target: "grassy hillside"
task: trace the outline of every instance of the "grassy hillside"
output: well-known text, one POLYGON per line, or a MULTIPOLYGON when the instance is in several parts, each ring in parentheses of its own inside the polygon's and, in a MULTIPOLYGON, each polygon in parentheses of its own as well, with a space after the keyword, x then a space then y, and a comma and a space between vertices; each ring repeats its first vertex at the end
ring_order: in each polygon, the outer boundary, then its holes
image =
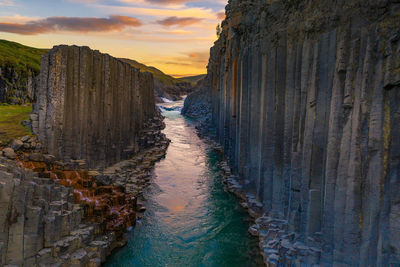
MULTIPOLYGON (((0 102, 15 104, 27 103, 34 100, 33 96, 29 95, 30 90, 27 89, 27 84, 28 78, 35 77, 40 73, 40 57, 49 51, 46 49, 39 49, 26 46, 13 42, 4 40, 0 40, 0 67, 2 71, 0 75, 0 102)), ((155 90, 158 97, 162 97, 170 99, 179 99, 180 95, 187 94, 190 89, 190 84, 194 84, 193 80, 199 76, 183 79, 178 79, 164 73, 155 67, 147 66, 134 60, 128 59, 120 59, 123 61, 140 70, 152 73, 155 79, 155 90)))
POLYGON ((17 43, 4 40, 0 40, 0 67, 11 66, 13 67, 15 71, 20 72, 25 72, 29 70, 32 70, 39 74, 40 68, 40 59, 41 55, 45 54, 49 50, 43 49, 39 49, 26 46, 17 43))
POLYGON ((134 60, 128 59, 120 59, 123 61, 127 63, 136 68, 138 68, 143 72, 148 72, 152 73, 155 79, 157 79, 166 85, 174 85, 178 83, 181 83, 182 81, 164 73, 155 67, 147 66, 134 60))
POLYGON ((21 105, 23 106, 15 105, 0 105, 0 143, 6 144, 11 140, 17 138, 30 134, 29 129, 25 127, 19 123, 24 120, 28 120, 28 116, 33 111, 31 105, 21 105))
POLYGON ((191 85, 195 85, 195 84, 206 76, 206 74, 202 74, 200 75, 185 77, 183 77, 178 80, 180 80, 184 82, 187 82, 193 84, 191 85))

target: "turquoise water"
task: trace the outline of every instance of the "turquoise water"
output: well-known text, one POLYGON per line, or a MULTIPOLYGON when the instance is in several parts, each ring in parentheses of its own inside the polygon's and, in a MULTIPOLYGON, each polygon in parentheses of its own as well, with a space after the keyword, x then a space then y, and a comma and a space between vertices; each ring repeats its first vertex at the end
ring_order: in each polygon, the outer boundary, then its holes
POLYGON ((171 141, 166 157, 155 166, 154 177, 150 186, 145 190, 144 195, 147 210, 132 232, 128 233, 128 245, 115 252, 108 260, 106 266, 150 266, 154 267, 163 266, 173 267, 222 266, 243 266, 247 267, 260 266, 260 259, 257 249, 257 240, 248 234, 250 218, 234 196, 224 191, 219 172, 218 163, 221 158, 220 154, 208 147, 196 134, 192 123, 180 115, 179 107, 184 103, 178 102, 164 104, 169 110, 163 110, 167 127, 164 132, 171 141))

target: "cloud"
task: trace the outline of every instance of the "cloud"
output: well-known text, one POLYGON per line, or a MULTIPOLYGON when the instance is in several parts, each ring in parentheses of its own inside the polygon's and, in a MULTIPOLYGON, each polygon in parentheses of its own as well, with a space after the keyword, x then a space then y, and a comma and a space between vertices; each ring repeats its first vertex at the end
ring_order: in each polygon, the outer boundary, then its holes
POLYGON ((131 6, 127 5, 121 6, 117 6, 101 4, 93 4, 92 7, 100 10, 107 13, 122 14, 129 15, 133 15, 139 17, 151 16, 152 17, 170 17, 174 16, 179 17, 188 17, 205 19, 210 20, 216 20, 215 13, 212 9, 204 7, 170 7, 172 6, 164 7, 159 7, 155 8, 154 6, 149 7, 144 5, 136 6, 131 6))
POLYGON ((0 0, 0 6, 14 6, 16 5, 14 1, 12 0, 0 0))
POLYGON ((104 32, 119 31, 127 27, 138 27, 143 24, 138 19, 127 16, 111 16, 108 18, 74 17, 48 17, 48 18, 30 21, 23 23, 0 22, 0 32, 6 32, 27 35, 34 35, 52 32, 65 32, 63 31, 84 33, 91 32, 104 32))
POLYGON ((136 4, 139 2, 145 2, 154 5, 180 5, 188 3, 198 1, 196 0, 118 0, 121 2, 129 4, 136 4))
POLYGON ((199 52, 195 52, 181 53, 181 56, 167 57, 163 59, 165 60, 157 61, 160 63, 166 65, 187 66, 189 66, 200 69, 204 69, 208 62, 209 58, 209 52, 207 51, 203 51, 199 52))
POLYGON ((144 0, 147 2, 155 4, 182 4, 190 1, 186 0, 144 0))
POLYGON ((204 19, 199 18, 189 17, 183 17, 179 18, 175 16, 173 16, 165 19, 156 21, 159 24, 165 26, 180 26, 182 27, 198 23, 202 21, 204 19))
POLYGON ((217 14, 217 19, 222 20, 226 19, 225 18, 225 12, 220 12, 218 13, 217 14))

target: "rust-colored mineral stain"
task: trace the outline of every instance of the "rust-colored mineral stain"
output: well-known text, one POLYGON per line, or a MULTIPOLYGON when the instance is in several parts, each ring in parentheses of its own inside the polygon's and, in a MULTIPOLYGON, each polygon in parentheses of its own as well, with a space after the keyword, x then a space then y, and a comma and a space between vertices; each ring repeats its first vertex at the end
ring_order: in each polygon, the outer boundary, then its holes
POLYGON ((136 218, 135 208, 136 204, 136 200, 133 194, 127 194, 120 188, 113 186, 103 186, 97 185, 95 179, 89 175, 87 171, 79 170, 64 170, 59 166, 55 164, 47 164, 43 162, 30 161, 22 154, 18 159, 19 163, 26 169, 30 169, 39 174, 39 177, 52 179, 56 182, 64 186, 72 186, 74 190, 75 203, 83 205, 87 220, 100 223, 105 231, 115 231, 118 237, 123 234, 126 229, 135 224, 136 218))

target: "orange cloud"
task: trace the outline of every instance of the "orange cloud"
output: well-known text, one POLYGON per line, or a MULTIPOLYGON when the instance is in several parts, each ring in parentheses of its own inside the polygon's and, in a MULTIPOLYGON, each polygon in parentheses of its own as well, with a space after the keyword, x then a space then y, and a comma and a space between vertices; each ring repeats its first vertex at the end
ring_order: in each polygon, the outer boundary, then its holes
POLYGON ((3 32, 15 33, 25 35, 34 35, 52 32, 61 32, 65 31, 74 32, 106 32, 122 30, 126 27, 138 27, 143 24, 136 18, 125 16, 111 16, 108 18, 100 18, 78 17, 51 17, 43 19, 31 21, 24 23, 20 23, 0 22, 0 31, 3 32))
POLYGON ((175 25, 183 27, 186 26, 194 24, 202 21, 203 19, 200 18, 186 17, 179 18, 175 16, 173 16, 162 20, 158 20, 157 23, 162 25, 165 26, 175 26, 175 25))
POLYGON ((144 0, 147 2, 155 4, 182 4, 187 2, 191 2, 187 0, 144 0))
POLYGON ((224 20, 226 15, 225 16, 225 12, 221 12, 217 13, 217 19, 222 20, 224 20))

